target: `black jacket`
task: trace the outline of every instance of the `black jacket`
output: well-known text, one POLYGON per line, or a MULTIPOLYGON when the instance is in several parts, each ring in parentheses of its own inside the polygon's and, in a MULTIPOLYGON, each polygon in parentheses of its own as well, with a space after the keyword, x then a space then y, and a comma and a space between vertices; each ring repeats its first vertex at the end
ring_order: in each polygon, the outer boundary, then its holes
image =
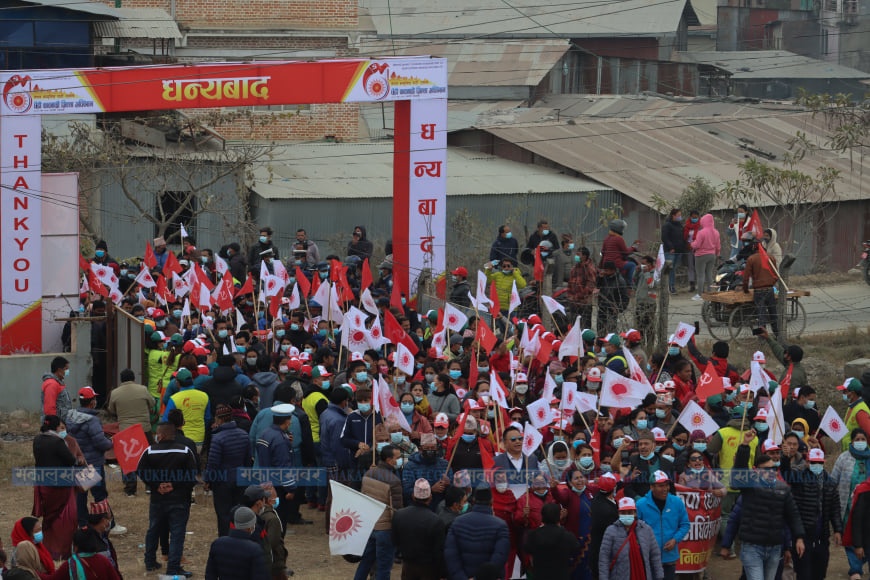
POLYGON ((797 401, 793 400, 784 406, 783 411, 784 421, 787 425, 791 425, 796 419, 803 419, 807 421, 810 432, 814 432, 818 429, 821 422, 821 418, 818 411, 814 408, 808 409, 798 404, 797 401))
POLYGON ((73 467, 76 463, 76 458, 69 449, 63 439, 54 433, 40 433, 33 439, 33 452, 35 460, 35 465, 37 468, 48 467, 73 467))
POLYGON ((415 563, 438 571, 440 578, 447 574, 443 558, 446 529, 444 522, 429 507, 414 504, 396 511, 393 516, 392 523, 392 533, 394 545, 398 548, 403 558, 415 563))
POLYGON ((490 250, 489 259, 491 261, 508 259, 512 261, 514 265, 517 265, 518 243, 515 238, 507 239, 504 238, 499 235, 493 243, 490 250))
POLYGON ((140 458, 137 470, 138 475, 151 491, 150 502, 172 502, 189 503, 192 489, 196 483, 197 467, 197 461, 193 453, 181 443, 172 440, 156 443, 148 447, 140 458), (171 492, 164 494, 158 493, 160 483, 171 483, 173 488, 171 492))
POLYGON ((300 450, 303 466, 312 466, 316 465, 316 456, 310 419, 300 404, 295 406, 294 414, 299 420, 302 433, 302 440, 300 450))
POLYGON ((535 578, 546 578, 550 580, 570 580, 573 559, 577 556, 581 546, 575 535, 558 525, 546 524, 529 532, 525 541, 525 551, 532 559, 532 569, 535 578))
POLYGON ((268 580, 270 576, 263 554, 263 547, 250 534, 243 530, 231 529, 228 536, 217 538, 211 545, 206 567, 205 576, 206 580, 268 580))
POLYGON ((452 289, 448 301, 452 304, 465 307, 470 307, 471 304, 468 295, 470 287, 466 279, 455 283, 452 289))
POLYGON ((244 391, 243 387, 235 380, 236 372, 233 367, 219 366, 214 369, 212 378, 206 382, 199 388, 208 395, 212 413, 214 413, 217 405, 222 404, 229 405, 233 398, 242 396, 244 391))
POLYGON ((228 483, 236 486, 237 468, 251 467, 252 463, 252 452, 248 434, 233 421, 219 425, 213 430, 207 460, 207 466, 204 475, 204 481, 212 483, 228 483))
POLYGON ((624 278, 618 273, 611 276, 599 275, 596 286, 599 290, 598 303, 600 308, 603 306, 610 309, 614 309, 620 312, 624 311, 628 305, 630 298, 629 293, 629 289, 624 278))
POLYGON ((591 503, 591 528, 590 532, 591 538, 589 551, 590 557, 589 567, 593 570, 597 570, 600 550, 604 534, 609 526, 618 520, 618 508, 616 503, 612 501, 603 493, 599 492, 593 499, 591 503))
POLYGON ((365 227, 361 226, 357 226, 361 233, 361 237, 357 242, 352 241, 348 243, 347 250, 347 256, 357 256, 364 260, 371 257, 373 250, 373 243, 367 239, 367 232, 365 227))
POLYGON ((259 279, 262 260, 261 253, 271 249, 273 253, 272 256, 275 260, 279 260, 279 250, 270 240, 265 244, 258 242, 250 248, 248 259, 248 269, 254 277, 255 279, 259 279))
POLYGON ((803 525, 808 537, 821 540, 827 543, 832 527, 834 532, 843 533, 842 515, 837 486, 826 471, 817 477, 808 470, 792 471, 792 493, 803 525), (819 521, 821 518, 821 526, 820 535, 816 538, 819 521))
MULTIPOLYGON (((781 530, 787 525, 791 532, 793 540, 805 537, 805 530, 789 485, 777 478, 773 485, 762 484, 752 475, 740 489, 743 505, 743 513, 738 534, 742 542, 764 546, 781 545, 784 540, 781 530)), ((748 470, 750 450, 749 446, 740 444, 736 450, 734 470, 748 470)))
POLYGON ((683 224, 667 218, 662 227, 661 234, 661 238, 664 248, 664 252, 669 253, 679 253, 685 251, 685 244, 683 232, 683 224))
POLYGON ((524 249, 521 256, 521 261, 525 264, 530 265, 534 263, 535 249, 539 246, 540 242, 546 240, 551 242, 552 246, 551 252, 556 251, 560 246, 556 233, 551 229, 546 236, 542 236, 536 229, 530 236, 524 249))

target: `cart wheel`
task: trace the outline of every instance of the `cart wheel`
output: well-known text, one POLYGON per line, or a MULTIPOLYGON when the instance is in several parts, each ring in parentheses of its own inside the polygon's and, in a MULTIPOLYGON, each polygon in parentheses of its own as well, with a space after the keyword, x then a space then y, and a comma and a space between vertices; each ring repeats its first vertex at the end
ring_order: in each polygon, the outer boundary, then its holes
POLYGON ((805 309, 799 300, 789 300, 787 306, 787 313, 785 322, 787 327, 787 337, 799 338, 806 327, 807 318, 805 309))
POLYGON ((717 320, 717 310, 722 308, 721 304, 704 301, 702 308, 702 317, 712 338, 719 340, 728 340, 728 334, 724 331, 726 330, 725 325, 717 320))
POLYGON ((730 334, 730 338, 733 340, 737 339, 741 333, 743 326, 749 323, 749 318, 744 310, 743 306, 738 305, 734 309, 729 317, 728 328, 730 334))

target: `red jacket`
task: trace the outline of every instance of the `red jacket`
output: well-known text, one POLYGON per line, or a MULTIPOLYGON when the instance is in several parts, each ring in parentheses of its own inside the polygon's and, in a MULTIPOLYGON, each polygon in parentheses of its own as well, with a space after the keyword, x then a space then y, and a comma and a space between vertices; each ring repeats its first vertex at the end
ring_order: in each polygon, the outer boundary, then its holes
POLYGON ((691 247, 690 244, 696 237, 701 225, 700 222, 696 223, 691 223, 691 219, 685 223, 683 231, 684 240, 687 242, 686 247, 691 247), (692 240, 689 239, 691 233, 692 235, 692 240))
POLYGON ((554 497, 551 488, 543 499, 534 494, 531 490, 519 498, 516 502, 516 506, 514 512, 514 520, 517 526, 528 529, 537 529, 542 525, 541 510, 544 505, 550 503, 558 503, 554 497), (524 509, 527 505, 528 501, 529 512, 528 521, 524 520, 524 509))
POLYGON ((627 258, 630 253, 636 251, 636 248, 627 246, 622 236, 611 231, 603 242, 601 250, 602 256, 600 266, 609 261, 613 261, 619 270, 625 263, 627 258))

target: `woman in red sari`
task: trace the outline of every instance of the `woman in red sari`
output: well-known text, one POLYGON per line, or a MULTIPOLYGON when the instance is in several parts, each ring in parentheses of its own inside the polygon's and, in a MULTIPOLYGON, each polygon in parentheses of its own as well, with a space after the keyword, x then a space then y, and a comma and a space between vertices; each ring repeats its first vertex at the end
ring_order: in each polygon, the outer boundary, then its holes
POLYGON ((26 517, 19 520, 14 524, 11 536, 13 547, 17 547, 23 542, 29 542, 35 549, 38 555, 39 562, 39 566, 33 569, 39 574, 52 574, 55 570, 55 564, 50 553, 43 542, 44 534, 42 527, 38 519, 34 517, 26 517))
MULTIPOLYGON (((67 559, 71 556, 72 537, 77 527, 77 511, 75 497, 75 488, 71 480, 65 480, 70 484, 61 486, 35 486, 32 515, 42 519, 43 543, 54 559, 59 560, 67 559)), ((65 424, 55 415, 46 415, 39 433, 34 439, 33 450, 36 467, 46 469, 62 469, 84 464, 84 457, 74 439, 66 436, 65 424)), ((65 482, 59 477, 57 483, 65 482)))

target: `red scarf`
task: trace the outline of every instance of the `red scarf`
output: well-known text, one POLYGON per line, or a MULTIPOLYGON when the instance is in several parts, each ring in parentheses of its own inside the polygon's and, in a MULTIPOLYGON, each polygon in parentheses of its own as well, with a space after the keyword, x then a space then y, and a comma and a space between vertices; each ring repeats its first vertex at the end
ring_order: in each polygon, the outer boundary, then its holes
POLYGON ((21 541, 29 541, 35 544, 42 566, 49 575, 55 571, 55 565, 51 555, 43 543, 35 543, 33 538, 25 529, 22 524, 22 520, 19 520, 14 524, 11 536, 13 547, 18 545, 21 541))
POLYGON ((627 542, 628 546, 630 572, 629 576, 632 580, 636 579, 641 580, 646 580, 646 570, 641 549, 638 541, 636 532, 637 524, 637 518, 627 530, 627 536, 617 552, 610 565, 610 570, 612 571, 621 552, 627 542))
POLYGON ((853 546, 852 533, 854 510, 860 495, 870 490, 870 479, 869 479, 857 485, 853 493, 852 502, 842 538, 842 544, 845 546, 853 546))

